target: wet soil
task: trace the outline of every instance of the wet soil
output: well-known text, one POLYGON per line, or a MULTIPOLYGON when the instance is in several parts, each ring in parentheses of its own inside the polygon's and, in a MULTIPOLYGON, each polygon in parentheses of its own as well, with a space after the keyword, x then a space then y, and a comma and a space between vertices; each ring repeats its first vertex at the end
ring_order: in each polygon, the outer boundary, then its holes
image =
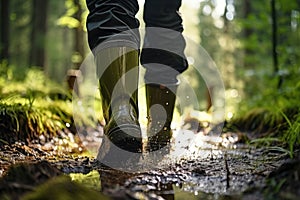
MULTIPOLYGON (((286 152, 281 151, 280 148, 269 147, 259 148, 239 142, 239 134, 227 133, 222 136, 209 136, 186 131, 178 131, 170 155, 161 160, 152 162, 150 170, 145 170, 133 172, 127 172, 114 169, 105 166, 95 159, 95 154, 91 153, 84 156, 88 149, 92 151, 98 148, 101 135, 101 131, 93 131, 81 138, 81 142, 65 143, 65 148, 57 147, 57 143, 62 145, 61 138, 53 139, 52 144, 46 143, 42 145, 37 143, 28 145, 21 143, 16 143, 12 145, 5 145, 1 147, 0 158, 0 199, 58 199, 62 198, 69 199, 175 199, 298 199, 300 192, 300 157, 296 151, 295 159, 290 159, 286 152), (57 189, 56 196, 50 192, 53 188, 57 189), (71 192, 67 188, 72 188, 71 192)), ((142 155, 140 162, 148 163, 147 155, 142 155)))

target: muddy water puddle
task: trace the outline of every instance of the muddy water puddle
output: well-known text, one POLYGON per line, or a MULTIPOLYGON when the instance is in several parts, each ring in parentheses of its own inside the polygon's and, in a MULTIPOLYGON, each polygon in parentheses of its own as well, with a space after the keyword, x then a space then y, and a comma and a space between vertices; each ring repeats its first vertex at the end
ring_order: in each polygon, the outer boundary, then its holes
MULTIPOLYGON (((76 193, 71 194, 76 200, 76 195, 81 195, 85 192, 92 194, 96 197, 106 197, 116 199, 241 199, 247 192, 254 188, 263 188, 266 183, 266 177, 273 171, 279 168, 286 159, 288 154, 273 148, 258 148, 236 143, 235 136, 226 137, 209 136, 187 132, 183 132, 179 141, 176 137, 169 154, 158 159, 149 158, 148 154, 142 155, 138 163, 145 168, 132 172, 113 169, 103 165, 92 156, 63 156, 53 155, 30 147, 22 148, 18 146, 13 149, 0 152, 1 169, 0 198, 6 193, 16 192, 16 200, 24 194, 37 194, 41 185, 45 187, 64 188, 59 185, 76 184, 76 193), (26 165, 10 170, 14 163, 26 163, 26 165), (38 180, 30 182, 23 181, 29 177, 33 180, 42 178, 43 182, 38 180), (67 180, 54 180, 62 176, 67 176, 67 180), (22 177, 25 173, 26 178, 22 177)), ((260 197, 256 190, 254 196, 249 195, 251 200, 260 197)), ((80 199, 93 199, 87 196, 80 199)), ((38 199, 45 199, 40 195, 38 199)), ((57 191, 58 195, 63 191, 57 191)))
MULTIPOLYGON (((266 177, 280 166, 288 156, 286 154, 273 148, 256 148, 242 144, 228 141, 228 138, 214 136, 196 135, 188 132, 184 132, 180 140, 175 140, 170 153, 162 159, 149 159, 149 155, 146 154, 138 161, 146 167, 135 173, 117 170, 102 166, 94 163, 90 169, 90 173, 85 175, 72 170, 68 172, 74 181, 85 182, 84 186, 88 180, 95 185, 94 190, 100 191, 104 194, 114 198, 137 199, 232 199, 241 199, 244 195, 244 193, 254 188, 264 188, 266 177)), ((259 198, 256 194, 249 198, 259 198)), ((232 137, 230 141, 235 141, 232 137)))
MULTIPOLYGON (((195 158, 182 158, 178 160, 147 172, 136 173, 134 174, 107 168, 102 168, 94 169, 90 174, 84 175, 80 173, 71 173, 70 175, 74 181, 78 181, 84 184, 88 179, 92 183, 97 183, 94 189, 112 197, 123 197, 135 199, 195 199, 202 198, 211 199, 238 198, 246 191, 252 188, 260 188, 265 186, 265 177, 280 166, 283 154, 280 152, 272 152, 266 149, 257 149, 241 148, 232 150, 224 149, 218 151, 218 155, 211 155, 206 158, 193 156, 195 158)), ((200 150, 204 152, 208 151, 213 152, 211 150, 200 150)), ((210 154, 206 152, 206 156, 210 154)))

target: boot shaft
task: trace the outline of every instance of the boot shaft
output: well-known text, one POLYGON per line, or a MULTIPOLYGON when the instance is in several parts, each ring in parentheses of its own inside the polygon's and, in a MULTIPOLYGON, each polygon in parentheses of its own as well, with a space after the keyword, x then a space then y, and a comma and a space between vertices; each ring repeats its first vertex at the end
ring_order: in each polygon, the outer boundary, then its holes
POLYGON ((103 113, 106 123, 110 119, 114 109, 118 109, 119 106, 118 101, 121 99, 123 102, 125 97, 133 106, 136 113, 138 116, 138 111, 137 107, 138 103, 137 97, 138 79, 139 70, 138 69, 138 58, 139 54, 138 50, 133 49, 128 47, 115 47, 113 48, 108 48, 100 51, 96 54, 95 59, 96 64, 97 68, 97 75, 99 79, 100 92, 102 101, 102 105, 103 113))
POLYGON ((165 128, 170 129, 171 123, 173 118, 173 114, 175 105, 176 97, 177 85, 166 86, 154 84, 146 84, 146 91, 147 111, 148 123, 153 126, 155 124, 159 124, 165 128))
POLYGON ((142 150, 142 142, 141 131, 138 119, 138 104, 137 100, 138 78, 138 51, 134 49, 126 47, 116 47, 114 48, 110 48, 104 49, 95 54, 97 69, 97 74, 99 79, 100 91, 102 102, 103 115, 106 123, 104 127, 104 139, 99 151, 97 158, 100 160, 114 163, 118 161, 117 157, 126 155, 121 153, 128 152, 140 153, 142 150))

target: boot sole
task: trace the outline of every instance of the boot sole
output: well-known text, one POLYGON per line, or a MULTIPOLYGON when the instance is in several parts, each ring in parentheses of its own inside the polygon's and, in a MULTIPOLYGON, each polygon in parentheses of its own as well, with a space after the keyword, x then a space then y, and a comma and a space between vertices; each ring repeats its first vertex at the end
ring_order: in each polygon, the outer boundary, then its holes
POLYGON ((120 125, 117 127, 110 129, 108 133, 106 133, 107 136, 112 143, 118 147, 124 150, 129 151, 135 153, 141 153, 142 151, 142 143, 141 130, 139 126, 135 125, 129 125, 125 124, 127 125, 120 125))

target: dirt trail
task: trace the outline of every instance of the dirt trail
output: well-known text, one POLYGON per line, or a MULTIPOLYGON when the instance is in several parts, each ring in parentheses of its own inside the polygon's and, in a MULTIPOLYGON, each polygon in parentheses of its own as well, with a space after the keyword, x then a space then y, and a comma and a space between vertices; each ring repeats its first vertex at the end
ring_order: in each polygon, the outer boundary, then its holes
MULTIPOLYGON (((285 163, 289 160, 288 155, 275 148, 257 148, 237 143, 237 134, 232 133, 222 137, 197 134, 187 131, 175 133, 181 135, 180 140, 175 139, 171 154, 158 162, 152 159, 150 163, 148 155, 143 155, 139 161, 151 165, 150 169, 134 173, 129 173, 109 168, 104 166, 91 156, 77 156, 43 150, 35 145, 28 146, 20 143, 14 145, 1 147, 0 158, 0 174, 2 178, 0 182, 0 196, 14 191, 17 198, 26 193, 34 193, 35 188, 55 176, 68 175, 74 181, 86 186, 92 191, 96 191, 101 195, 111 198, 134 199, 182 199, 190 198, 221 199, 264 199, 267 191, 271 174, 276 186, 280 181, 281 171, 275 172, 285 163), (12 170, 11 166, 19 166, 15 163, 27 163, 21 168, 23 172, 18 174, 18 170, 12 170), (25 177, 33 177, 32 183, 24 182, 25 177), (48 170, 44 171, 45 165, 48 170)), ((299 174, 291 177, 295 185, 299 184, 299 174)), ((295 163, 287 169, 292 169, 300 164, 295 163)), ((299 192, 294 186, 289 191, 299 192)), ((296 167, 290 174, 297 172, 298 168, 296 167)), ((283 184, 277 193, 286 186, 283 184)), ((273 195, 274 191, 269 191, 269 195, 273 195)), ((292 193, 287 192, 293 200, 292 193)), ((285 183, 290 182, 287 178, 285 183)))

